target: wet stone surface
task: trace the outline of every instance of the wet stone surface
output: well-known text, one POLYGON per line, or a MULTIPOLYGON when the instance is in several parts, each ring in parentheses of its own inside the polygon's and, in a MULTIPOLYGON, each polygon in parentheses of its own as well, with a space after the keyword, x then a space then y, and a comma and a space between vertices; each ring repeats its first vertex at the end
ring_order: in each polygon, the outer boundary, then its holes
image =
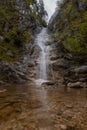
POLYGON ((61 87, 56 87, 52 86, 44 87, 36 86, 35 84, 32 84, 28 85, 23 85, 25 86, 19 85, 20 86, 15 85, 3 87, 3 85, 0 89, 0 130, 87 130, 87 89, 78 89, 80 90, 70 89, 70 88, 67 90, 60 86, 61 87))

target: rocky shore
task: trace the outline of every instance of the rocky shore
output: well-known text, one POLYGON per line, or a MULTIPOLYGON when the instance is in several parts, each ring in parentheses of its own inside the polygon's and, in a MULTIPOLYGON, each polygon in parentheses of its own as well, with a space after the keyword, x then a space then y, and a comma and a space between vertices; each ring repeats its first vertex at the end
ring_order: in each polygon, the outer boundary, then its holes
MULTIPOLYGON (((57 86, 61 85, 66 86, 73 88, 82 88, 87 87, 87 65, 83 64, 78 64, 78 61, 75 60, 72 54, 66 51, 60 43, 59 44, 55 42, 53 38, 51 37, 52 38, 47 41, 47 47, 49 44, 51 48, 52 48, 50 52, 50 66, 48 66, 52 69, 53 77, 54 81, 52 81, 46 84, 59 85, 57 86)), ((26 51, 25 51, 22 53, 19 61, 12 63, 10 63, 10 64, 3 61, 0 62, 0 84, 11 84, 13 83, 18 84, 25 83, 30 81, 34 81, 36 77, 37 67, 37 63, 39 55, 40 50, 39 46, 37 46, 35 42, 33 45, 30 43, 26 45, 26 51)), ((37 31, 40 32, 40 29, 37 31)), ((51 33, 50 35, 52 35, 51 33)))
POLYGON ((40 86, 36 85, 34 82, 36 78, 36 74, 37 66, 39 63, 38 59, 39 55, 40 49, 35 42, 32 47, 32 44, 27 44, 26 48, 26 52, 23 53, 21 59, 17 62, 12 64, 8 64, 3 62, 1 70, 3 79, 1 80, 1 84, 3 80, 7 85, 8 86, 1 85, 0 92, 0 130, 86 130, 87 128, 87 111, 86 113, 87 107, 87 102, 86 104, 87 96, 87 88, 86 77, 87 69, 86 65, 78 66, 74 60, 73 61, 73 56, 69 53, 66 52, 61 46, 57 46, 53 39, 50 38, 47 42, 47 46, 50 45, 52 49, 51 48, 50 55, 50 64, 49 66, 52 70, 52 74, 54 75, 50 75, 52 80, 52 76, 53 76, 53 80, 44 83, 40 86), (76 90, 78 87, 80 89, 76 90), (76 88, 74 89, 70 89, 72 88, 76 88), (7 84, 10 83, 10 85, 7 84))
POLYGON ((58 75, 59 77, 59 72, 60 72, 63 79, 63 82, 61 82, 65 84, 64 85, 69 87, 76 88, 87 87, 87 65, 85 65, 85 64, 81 62, 81 64, 77 61, 75 60, 73 55, 65 50, 62 45, 54 42, 54 40, 52 45, 51 43, 52 48, 51 46, 52 50, 51 55, 51 61, 52 67, 54 74, 54 79, 58 82, 59 82, 58 75))
POLYGON ((26 45, 26 50, 22 53, 20 58, 19 61, 11 63, 6 63, 8 62, 2 61, 0 63, 0 84, 11 84, 15 83, 16 84, 20 84, 25 83, 30 80, 30 81, 34 79, 32 78, 35 77, 35 72, 34 72, 36 64, 35 59, 35 57, 37 57, 38 54, 37 51, 38 51, 38 45, 37 47, 34 43, 33 45, 30 43, 26 45), (36 53, 37 53, 37 54, 36 56, 36 53))

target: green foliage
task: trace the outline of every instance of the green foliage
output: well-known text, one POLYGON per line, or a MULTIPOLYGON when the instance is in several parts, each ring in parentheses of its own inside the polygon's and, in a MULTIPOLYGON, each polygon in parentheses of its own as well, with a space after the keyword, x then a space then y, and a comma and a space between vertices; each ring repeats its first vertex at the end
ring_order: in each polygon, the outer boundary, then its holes
POLYGON ((66 16, 70 14, 72 10, 73 6, 72 8, 72 3, 70 2, 67 6, 65 10, 64 11, 64 15, 66 16))
POLYGON ((40 22, 42 26, 46 27, 47 25, 46 21, 44 19, 40 19, 40 22))
MULTIPOLYGON (((19 59, 21 50, 22 51, 24 51, 25 47, 25 44, 31 42, 33 43, 33 38, 31 36, 32 33, 37 26, 37 22, 38 24, 38 26, 46 26, 46 23, 43 17, 45 17, 45 13, 43 13, 42 16, 40 15, 43 11, 45 12, 44 8, 44 4, 42 10, 41 7, 40 3, 37 2, 37 0, 24 0, 20 1, 10 0, 3 0, 5 1, 0 1, 0 60, 4 60, 10 62, 14 61, 19 59), (7 54, 9 50, 11 51, 14 56, 12 57, 7 55, 7 54)), ((41 2, 43 3, 43 1, 41 2)))
POLYGON ((6 43, 2 42, 1 44, 0 42, 0 60, 3 60, 7 62, 13 62, 19 59, 19 51, 22 49, 19 49, 15 46, 11 45, 10 43, 6 43), (11 57, 8 55, 7 54, 7 53, 10 49, 11 53, 12 51, 13 57, 11 57))
POLYGON ((8 32, 6 32, 4 37, 5 37, 4 41, 0 42, 0 60, 4 60, 8 62, 12 62, 19 59, 20 55, 20 51, 21 52, 25 50, 25 43, 27 43, 31 41, 32 39, 30 33, 26 31, 24 32, 22 32, 18 30, 12 30, 8 32), (9 49, 12 53, 13 55, 13 57, 8 56, 7 53, 9 49))
POLYGON ((4 20, 9 20, 9 16, 5 9, 4 10, 4 6, 2 5, 0 5, 0 22, 4 20))
POLYGON ((10 31, 5 33, 4 38, 5 36, 5 42, 13 44, 17 46, 18 47, 23 47, 24 43, 26 43, 30 42, 31 38, 31 34, 30 36, 29 32, 25 31, 22 31, 15 29, 11 30, 10 31))
POLYGON ((84 34, 84 39, 87 35, 87 23, 81 23, 80 26, 80 31, 83 36, 84 34))
POLYGON ((84 14, 84 21, 87 22, 87 11, 85 11, 84 14))
POLYGON ((59 38, 58 36, 54 34, 53 36, 54 40, 54 42, 58 42, 59 38))
POLYGON ((87 10, 85 9, 85 5, 87 5, 87 0, 82 0, 81 3, 82 7, 83 8, 79 7, 79 4, 77 0, 72 0, 74 1, 70 0, 68 3, 66 0, 62 0, 64 1, 60 2, 58 13, 54 21, 52 23, 54 24, 52 25, 54 29, 55 26, 55 28, 56 35, 53 36, 55 41, 59 43, 60 40, 62 45, 63 44, 66 49, 70 52, 76 54, 74 55, 79 55, 79 54, 83 55, 87 54, 87 10), (54 27, 53 25, 55 24, 55 25, 54 27))
POLYGON ((60 40, 61 34, 55 34, 53 35, 54 41, 54 42, 58 42, 60 40))
POLYGON ((67 37, 66 41, 68 42, 63 43, 63 44, 67 50, 73 53, 81 53, 82 52, 82 48, 80 46, 78 39, 76 37, 72 38, 67 37))
POLYGON ((82 3, 85 4, 87 3, 87 0, 82 0, 82 3))

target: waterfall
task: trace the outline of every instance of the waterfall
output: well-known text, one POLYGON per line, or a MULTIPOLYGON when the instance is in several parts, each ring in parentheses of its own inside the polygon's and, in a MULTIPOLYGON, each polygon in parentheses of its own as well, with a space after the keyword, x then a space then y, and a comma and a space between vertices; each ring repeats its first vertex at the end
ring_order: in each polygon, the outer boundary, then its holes
POLYGON ((47 81, 49 77, 49 69, 50 57, 49 59, 50 51, 50 47, 51 46, 47 45, 47 43, 49 40, 49 35, 48 35, 46 30, 44 27, 39 35, 38 33, 38 36, 36 38, 36 43, 40 48, 41 49, 40 53, 38 66, 37 77, 36 83, 39 85, 43 84, 42 83, 47 81))

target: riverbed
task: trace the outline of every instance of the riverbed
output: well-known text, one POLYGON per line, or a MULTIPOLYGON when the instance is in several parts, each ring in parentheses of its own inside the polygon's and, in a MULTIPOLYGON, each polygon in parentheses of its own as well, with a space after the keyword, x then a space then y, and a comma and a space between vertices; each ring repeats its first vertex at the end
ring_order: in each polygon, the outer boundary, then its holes
POLYGON ((44 86, 46 87, 37 86, 33 83, 24 85, 20 85, 2 86, 0 89, 0 130, 87 130, 87 89, 64 89, 64 87, 52 86, 44 86))

